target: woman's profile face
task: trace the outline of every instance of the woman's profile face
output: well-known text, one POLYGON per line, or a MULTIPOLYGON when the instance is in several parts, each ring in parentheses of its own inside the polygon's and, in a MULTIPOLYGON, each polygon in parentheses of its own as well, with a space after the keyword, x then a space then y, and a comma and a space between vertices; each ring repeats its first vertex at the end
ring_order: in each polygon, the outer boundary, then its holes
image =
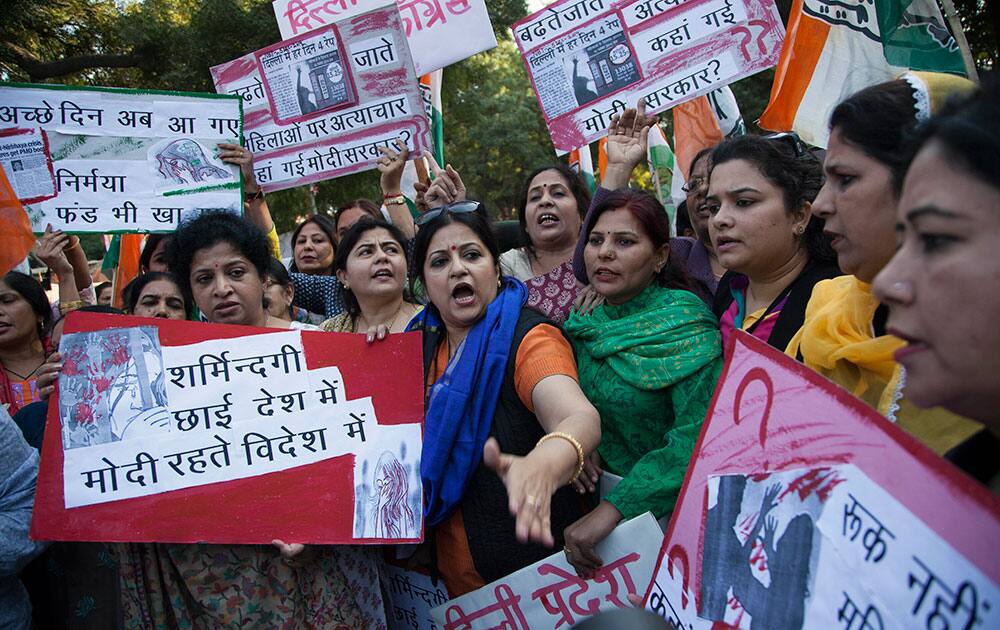
POLYGON ((997 422, 1000 399, 997 376, 1000 372, 1000 292, 995 290, 1000 283, 1000 251, 996 246, 1000 229, 1000 183, 988 184, 955 162, 940 143, 932 141, 920 151, 907 174, 897 213, 898 223, 897 253, 877 277, 873 287, 878 298, 890 307, 889 332, 908 342, 895 356, 906 369, 906 398, 922 407, 943 406, 959 414, 979 420, 997 422))
POLYGON ((333 265, 334 255, 334 246, 323 230, 313 222, 304 225, 297 237, 293 247, 293 257, 297 270, 303 273, 320 275, 329 273, 333 265))
POLYGON ((338 270, 337 277, 357 296, 361 298, 393 297, 402 296, 407 271, 406 258, 403 247, 385 228, 377 227, 366 231, 356 243, 347 258, 346 269, 338 270))
POLYGON ((38 318, 35 314, 29 302, 19 293, 0 279, 0 348, 14 348, 23 347, 38 340, 38 318))
POLYGON ((497 263, 486 246, 475 232, 466 225, 456 222, 440 228, 431 239, 423 266, 423 277, 429 299, 438 310, 448 329, 468 329, 481 319, 488 306, 497 296, 499 276, 497 263))
POLYGON ((248 325, 262 324, 266 317, 263 307, 263 279, 250 261, 229 242, 220 242, 195 252, 191 265, 190 282, 195 301, 209 322, 248 325))
POLYGON ((653 282, 655 276, 667 262, 668 246, 656 247, 632 212, 625 208, 618 208, 602 212, 589 233, 584 255, 588 278, 592 287, 612 304, 621 304, 635 297, 653 282))
POLYGON ((738 158, 716 165, 712 171, 705 203, 712 217, 709 223, 709 232, 719 263, 727 269, 753 277, 771 274, 791 261, 800 248, 800 240, 795 230, 804 230, 809 218, 808 211, 788 212, 785 205, 784 191, 772 182, 752 163, 738 158))
POLYGON ((869 284, 895 252, 895 228, 897 199, 892 184, 892 172, 886 165, 870 157, 860 148, 845 140, 838 127, 831 133, 824 165, 827 180, 812 205, 814 214, 824 220, 824 231, 831 239, 831 246, 837 254, 839 267, 845 272, 869 284))

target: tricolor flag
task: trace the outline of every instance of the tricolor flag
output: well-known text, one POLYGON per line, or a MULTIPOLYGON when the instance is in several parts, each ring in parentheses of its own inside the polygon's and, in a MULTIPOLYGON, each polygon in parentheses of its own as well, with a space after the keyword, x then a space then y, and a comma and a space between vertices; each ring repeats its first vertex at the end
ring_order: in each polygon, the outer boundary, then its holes
POLYGON ((674 154, 660 126, 656 124, 651 126, 647 131, 647 161, 656 196, 666 210, 670 221, 671 236, 675 236, 675 222, 676 208, 671 196, 671 185, 675 163, 674 154))
POLYGON ((35 243, 31 222, 5 174, 2 166, 0 166, 0 274, 5 274, 22 263, 35 243))
POLYGON ((140 257, 145 234, 122 234, 119 241, 118 261, 112 284, 113 297, 112 302, 113 307, 120 309, 124 307, 122 291, 140 272, 140 257))
MULTIPOLYGON (((439 165, 444 166, 443 125, 443 118, 441 98, 441 89, 443 74, 443 68, 420 77, 419 85, 421 95, 426 114, 431 122, 432 154, 439 165)), ((411 160, 405 165, 400 184, 401 192, 406 199, 411 212, 415 217, 417 213, 415 202, 416 194, 414 186, 415 182, 428 179, 427 168, 421 156, 411 156, 411 160)))
POLYGON ((947 29, 935 0, 870 0, 831 4, 824 0, 794 0, 784 43, 772 88, 770 103, 760 119, 760 127, 776 131, 795 131, 806 143, 826 148, 829 116, 833 108, 845 98, 865 87, 893 79, 908 69, 966 74, 958 45, 947 29))
POLYGON ((607 137, 599 139, 598 146, 598 176, 603 180, 603 175, 606 171, 607 163, 607 137))
POLYGON ((568 155, 568 163, 571 168, 579 174, 590 190, 592 195, 596 189, 596 182, 590 145, 587 145, 571 151, 568 155))

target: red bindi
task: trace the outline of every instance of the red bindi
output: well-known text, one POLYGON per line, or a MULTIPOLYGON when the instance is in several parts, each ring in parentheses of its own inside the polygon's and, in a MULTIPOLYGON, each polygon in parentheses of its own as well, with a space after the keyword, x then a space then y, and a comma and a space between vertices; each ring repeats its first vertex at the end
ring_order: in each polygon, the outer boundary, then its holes
POLYGON ((453 244, 450 247, 450 248, 452 251, 456 251, 457 250, 457 246, 453 244))

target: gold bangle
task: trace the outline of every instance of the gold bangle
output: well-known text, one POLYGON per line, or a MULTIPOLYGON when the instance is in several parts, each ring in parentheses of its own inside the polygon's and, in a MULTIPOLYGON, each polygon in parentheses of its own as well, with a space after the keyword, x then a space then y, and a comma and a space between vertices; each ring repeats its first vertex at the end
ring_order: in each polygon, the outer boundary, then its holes
POLYGON ((543 436, 536 444, 536 448, 551 438, 560 438, 569 442, 576 450, 578 459, 576 469, 574 474, 568 483, 570 484, 576 481, 583 472, 585 458, 583 448, 579 441, 569 434, 564 432, 557 431, 551 432, 543 436))
POLYGON ((406 200, 404 195, 400 194, 395 196, 388 196, 384 198, 383 203, 388 206, 389 205, 406 205, 406 200))
POLYGON ((63 315, 67 314, 69 312, 80 309, 84 306, 84 302, 81 300, 78 300, 65 303, 60 302, 59 307, 60 314, 63 315))

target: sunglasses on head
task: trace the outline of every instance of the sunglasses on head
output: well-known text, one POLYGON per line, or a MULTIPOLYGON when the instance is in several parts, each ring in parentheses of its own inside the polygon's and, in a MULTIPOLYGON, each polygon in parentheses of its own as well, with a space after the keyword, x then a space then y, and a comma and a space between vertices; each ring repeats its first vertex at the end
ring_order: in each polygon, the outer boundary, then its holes
POLYGON ((460 214, 478 212, 482 209, 482 204, 477 201, 468 200, 466 201, 459 201, 455 202, 429 210, 415 219, 416 226, 422 226, 439 217, 442 213, 447 212, 451 214, 460 214))
POLYGON ((795 132, 781 132, 762 136, 766 140, 771 140, 784 143, 791 147, 794 152, 796 157, 800 158, 806 155, 809 151, 806 145, 795 132))

